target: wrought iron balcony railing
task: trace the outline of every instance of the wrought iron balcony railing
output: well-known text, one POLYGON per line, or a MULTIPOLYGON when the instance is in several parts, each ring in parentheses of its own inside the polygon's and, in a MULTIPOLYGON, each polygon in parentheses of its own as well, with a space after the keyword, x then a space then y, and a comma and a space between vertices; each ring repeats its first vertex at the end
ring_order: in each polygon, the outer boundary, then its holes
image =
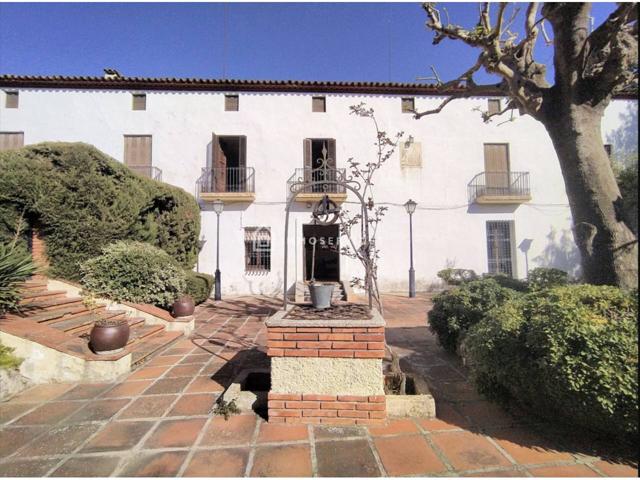
POLYGON ((162 181, 162 171, 159 167, 144 165, 128 165, 129 169, 141 175, 158 181, 162 181))
POLYGON ((482 202, 484 198, 491 202, 504 203, 512 200, 516 202, 529 200, 531 196, 529 178, 529 172, 482 172, 473 177, 468 186, 469 203, 482 202))
POLYGON ((226 168, 216 167, 214 168, 203 168, 201 177, 196 181, 197 190, 198 194, 207 193, 255 193, 255 171, 253 167, 228 167, 226 168))
POLYGON ((298 193, 311 194, 317 193, 344 194, 346 193, 345 185, 339 185, 335 183, 330 183, 345 179, 346 169, 342 168, 313 169, 309 168, 297 168, 287 182, 287 196, 291 194, 292 190, 298 193), (305 186, 301 185, 295 185, 300 182, 315 182, 314 184, 305 186))

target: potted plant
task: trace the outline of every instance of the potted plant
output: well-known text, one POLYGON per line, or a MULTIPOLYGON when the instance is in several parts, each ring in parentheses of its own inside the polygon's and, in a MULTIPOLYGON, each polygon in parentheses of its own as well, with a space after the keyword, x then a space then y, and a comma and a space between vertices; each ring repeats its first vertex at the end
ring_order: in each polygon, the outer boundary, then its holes
POLYGON ((175 317, 182 317, 189 316, 193 315, 195 309, 195 305, 194 301, 192 297, 188 295, 181 295, 176 299, 172 305, 172 315, 175 317))
POLYGON ((309 282, 309 288, 311 301, 314 308, 319 309, 323 309, 330 308, 333 290, 334 286, 331 284, 322 284, 316 283, 314 278, 315 270, 316 241, 314 241, 312 245, 312 258, 311 279, 309 282))
POLYGON ((90 345, 93 351, 98 354, 110 354, 120 352, 126 345, 128 341, 130 333, 130 329, 128 321, 125 317, 118 319, 100 319, 95 322, 90 334, 90 345))

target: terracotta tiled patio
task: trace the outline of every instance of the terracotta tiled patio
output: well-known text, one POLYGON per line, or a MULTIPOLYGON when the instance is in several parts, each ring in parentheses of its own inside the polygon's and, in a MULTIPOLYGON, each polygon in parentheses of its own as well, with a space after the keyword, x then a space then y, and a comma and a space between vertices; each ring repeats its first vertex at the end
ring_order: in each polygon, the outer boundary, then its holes
POLYGON ((279 301, 261 297, 236 298, 216 305, 210 303, 198 308, 197 327, 190 339, 185 338, 118 383, 100 384, 62 384, 37 386, 0 405, 0 476, 391 476, 414 475, 479 476, 637 476, 637 465, 610 455, 614 452, 587 439, 572 437, 566 430, 521 414, 511 414, 482 399, 473 388, 456 358, 443 352, 426 327, 427 295, 410 300, 402 295, 385 295, 388 342, 400 352, 404 367, 427 379, 437 400, 438 419, 391 419, 387 425, 373 427, 337 427, 269 424, 257 415, 236 415, 227 420, 209 413, 216 399, 237 373, 248 365, 259 367, 269 365, 264 351, 265 339, 264 318, 279 301))

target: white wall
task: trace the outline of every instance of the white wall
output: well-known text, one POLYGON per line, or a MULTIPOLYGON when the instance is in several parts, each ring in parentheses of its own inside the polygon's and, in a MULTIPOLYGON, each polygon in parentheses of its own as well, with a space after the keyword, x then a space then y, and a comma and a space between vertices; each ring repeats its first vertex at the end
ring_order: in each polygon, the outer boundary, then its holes
MULTIPOLYGON (((499 125, 510 117, 507 113, 487 126, 473 107, 486 107, 486 98, 459 100, 448 105, 440 114, 415 121, 410 114, 401 113, 400 96, 327 94, 327 113, 311 113, 311 94, 240 93, 240 111, 224 112, 224 94, 215 92, 147 92, 147 110, 131 111, 131 91, 20 89, 19 109, 4 109, 4 93, 0 93, 0 131, 24 131, 25 144, 47 141, 80 141, 92 144, 122 162, 125 134, 153 135, 153 165, 163 170, 163 180, 195 194, 195 182, 206 163, 212 135, 247 135, 247 166, 256 167, 256 202, 228 205, 221 217, 221 268, 225 293, 274 293, 281 289, 283 276, 284 220, 287 181, 295 168, 302 167, 303 138, 336 138, 338 167, 345 167, 349 156, 363 163, 375 160, 374 130, 370 120, 350 115, 348 106, 363 102, 374 108, 381 127, 391 133, 401 130, 422 144, 422 168, 401 168, 398 151, 377 174, 375 201, 389 205, 389 212, 379 230, 378 245, 382 252, 379 268, 380 284, 384 290, 406 290, 409 264, 408 239, 408 217, 402 205, 409 197, 419 203, 414 219, 415 268, 418 288, 425 288, 435 280, 437 271, 451 264, 481 272, 487 271, 486 220, 514 220, 516 246, 529 239, 528 266, 555 266, 577 273, 578 255, 571 235, 571 217, 557 158, 543 126, 527 116, 499 125), (509 143, 511 171, 529 171, 533 198, 528 204, 496 206, 467 205, 467 183, 483 169, 483 143, 509 143), (272 234, 272 271, 265 275, 244 274, 244 226, 270 226, 272 234)), ((299 203, 291 215, 289 280, 302 278, 301 224, 309 222, 310 209, 299 203)), ((200 271, 212 273, 215 269, 215 212, 205 209, 202 213, 202 230, 208 242, 200 256, 200 271)), ((603 139, 611 138, 630 109, 637 109, 637 102, 616 101, 608 108, 603 123, 603 139)), ((360 266, 342 256, 341 269, 343 281, 361 273, 360 266)), ((415 104, 419 111, 439 105, 441 97, 418 97, 415 104)), ((516 274, 526 276, 526 254, 516 248, 516 274)))

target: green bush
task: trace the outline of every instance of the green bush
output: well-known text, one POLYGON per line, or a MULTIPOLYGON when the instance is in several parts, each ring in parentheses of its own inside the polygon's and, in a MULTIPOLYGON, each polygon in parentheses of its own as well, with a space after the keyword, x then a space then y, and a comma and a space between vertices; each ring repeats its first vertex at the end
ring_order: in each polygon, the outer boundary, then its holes
POLYGON ((186 271, 186 293, 192 297, 196 305, 204 302, 210 297, 214 284, 214 277, 211 275, 202 273, 198 273, 191 271, 186 271))
MULTIPOLYGON (((142 241, 163 249, 185 268, 193 268, 197 257, 200 222, 199 207, 193 196, 178 188, 137 175, 121 163, 114 160, 90 145, 79 143, 43 143, 0 153, 0 241, 14 237, 17 222, 22 214, 31 226, 38 225, 44 236, 52 275, 73 280, 79 279, 79 266, 88 259, 99 255, 102 248, 118 240, 142 241)), ((28 231, 23 231, 20 240, 21 247, 26 250, 28 231)))
POLYGON ((81 281, 84 288, 95 296, 102 296, 117 301, 128 301, 136 303, 148 303, 156 305, 162 308, 169 308, 178 296, 186 291, 186 274, 179 264, 168 254, 160 249, 144 243, 119 241, 104 248, 101 255, 85 262, 81 267, 82 276, 81 281))
POLYGON ((630 162, 630 164, 619 171, 617 175, 617 182, 621 192, 622 200, 621 205, 624 218, 627 224, 637 236, 638 230, 638 164, 637 157, 635 161, 630 162))
POLYGON ((478 277, 474 270, 468 269, 447 268, 438 272, 437 276, 447 283, 449 285, 459 285, 466 282, 476 280, 478 277))
POLYGON ((526 292, 528 289, 528 283, 524 280, 517 279, 502 273, 496 274, 489 274, 487 273, 482 275, 484 279, 492 279, 501 286, 519 292, 526 292))
POLYGON ((19 367, 23 360, 17 357, 12 353, 14 349, 9 347, 4 346, 0 343, 0 369, 13 369, 19 367))
POLYGON ((528 286, 530 291, 535 291, 568 284, 569 280, 567 272, 554 268, 546 268, 538 267, 529 272, 528 281, 528 286))
POLYGON ((470 329, 465 342, 468 357, 472 366, 472 375, 481 393, 503 402, 513 400, 541 415, 564 421, 572 425, 615 435, 636 436, 638 423, 637 373, 638 351, 637 298, 614 287, 585 285, 571 285, 532 293, 511 300, 489 312, 485 318, 470 329))
POLYGON ((0 244, 0 315, 6 312, 17 308, 21 297, 20 288, 21 284, 31 276, 35 272, 37 268, 32 259, 30 254, 13 248, 8 245, 0 244))
POLYGON ((453 289, 439 294, 434 297, 433 306, 428 315, 431 330, 437 334, 439 342, 445 349, 455 353, 463 336, 470 327, 481 320, 487 311, 515 297, 518 293, 510 289, 502 287, 493 279, 484 279, 469 282, 453 289))

